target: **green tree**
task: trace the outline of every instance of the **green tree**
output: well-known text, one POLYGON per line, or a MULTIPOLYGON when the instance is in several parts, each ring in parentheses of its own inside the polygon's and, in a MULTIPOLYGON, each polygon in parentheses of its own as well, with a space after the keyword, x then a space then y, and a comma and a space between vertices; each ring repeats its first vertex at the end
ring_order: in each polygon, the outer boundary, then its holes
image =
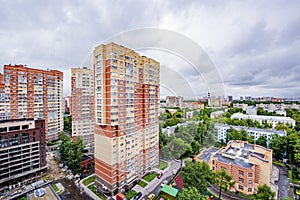
POLYGON ((72 121, 71 116, 65 116, 64 119, 64 130, 65 130, 71 133, 72 131, 72 121))
POLYGON ((232 180, 232 176, 229 174, 228 174, 226 170, 222 168, 222 169, 217 171, 215 174, 215 182, 216 184, 219 188, 219 199, 221 199, 221 195, 223 189, 225 191, 229 190, 227 189, 231 187, 236 183, 232 180))
POLYGON ((259 136, 259 138, 254 142, 257 144, 262 146, 267 147, 267 140, 266 136, 263 135, 259 136))
POLYGON ((287 148, 287 137, 285 136, 279 136, 278 134, 274 134, 272 135, 271 135, 269 143, 269 148, 273 150, 273 156, 278 159, 282 159, 285 152, 286 152, 287 148))
POLYGON ((178 200, 207 200, 207 197, 204 196, 200 194, 200 193, 195 187, 191 186, 192 187, 184 188, 178 196, 178 200))
POLYGON ((254 199, 259 200, 274 200, 275 194, 275 192, 272 192, 270 188, 270 187, 265 184, 263 185, 258 186, 258 191, 255 195, 254 193, 254 199))
POLYGON ((208 184, 211 180, 212 182, 213 173, 209 167, 207 163, 203 162, 187 162, 185 167, 183 167, 183 173, 184 187, 186 188, 194 186, 201 194, 205 194, 207 191, 207 187, 210 185, 208 184))
POLYGON ((82 151, 84 147, 81 137, 77 137, 73 142, 70 137, 64 133, 60 133, 59 136, 61 143, 59 146, 60 159, 67 164, 69 168, 74 172, 72 173, 78 173, 80 170, 80 164, 82 157, 82 151))

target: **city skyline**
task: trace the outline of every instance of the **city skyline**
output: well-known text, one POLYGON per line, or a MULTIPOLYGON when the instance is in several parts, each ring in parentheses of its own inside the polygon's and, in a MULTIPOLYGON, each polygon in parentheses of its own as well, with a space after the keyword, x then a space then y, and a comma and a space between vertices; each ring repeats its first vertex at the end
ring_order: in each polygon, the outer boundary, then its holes
MULTIPOLYGON (((76 2, 55 3, 51 2, 42 3, 31 1, 25 3, 17 2, 1 1, 2 10, 1 14, 1 43, 6 47, 1 49, 1 55, 0 63, 2 68, 4 64, 23 64, 35 68, 60 70, 65 74, 64 81, 64 96, 70 94, 70 75, 72 67, 81 67, 83 61, 92 51, 94 46, 117 34, 134 29, 152 27, 171 30, 184 35, 199 44, 206 52, 215 65, 223 80, 226 95, 240 96, 255 95, 259 96, 298 97, 299 85, 299 59, 296 53, 300 50, 299 36, 300 31, 298 20, 300 16, 298 12, 300 5, 296 2, 285 3, 281 1, 263 2, 254 1, 242 2, 231 1, 224 3, 209 2, 201 3, 194 1, 188 4, 157 1, 150 5, 146 3, 133 1, 120 3, 105 1, 100 3, 91 1, 90 3, 83 4, 76 2), (113 9, 118 12, 107 12, 113 9), (130 8, 136 12, 128 12, 130 8)), ((152 57, 170 68, 180 68, 179 64, 186 69, 192 68, 189 64, 178 58, 178 62, 171 62, 169 57, 174 55, 162 55, 159 51, 139 50, 139 54, 152 57)), ((191 81, 192 88, 198 86, 194 84, 200 84, 198 95, 208 94, 202 83, 203 81, 199 75, 198 82, 191 81)), ((190 76, 186 75, 186 79, 190 80, 190 76)), ((167 76, 163 73, 161 79, 167 76)))

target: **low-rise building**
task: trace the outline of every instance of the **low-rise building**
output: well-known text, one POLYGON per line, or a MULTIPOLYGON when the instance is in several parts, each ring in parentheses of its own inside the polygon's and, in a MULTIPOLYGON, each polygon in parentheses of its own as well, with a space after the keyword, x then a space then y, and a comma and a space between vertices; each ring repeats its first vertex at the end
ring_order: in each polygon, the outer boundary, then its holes
POLYGON ((220 110, 218 111, 213 112, 210 114, 210 118, 216 118, 223 115, 224 113, 224 111, 220 110))
POLYGON ((240 108, 245 111, 247 110, 248 104, 242 103, 233 103, 233 108, 240 108))
POLYGON ((257 115, 257 108, 254 106, 248 106, 246 109, 246 114, 249 115, 257 115))
POLYGON ((228 142, 226 147, 219 149, 213 147, 201 151, 200 154, 195 157, 194 160, 199 161, 203 161, 209 164, 211 170, 215 172, 219 170, 224 169, 230 174, 231 174, 235 183, 234 187, 237 191, 245 194, 250 195, 254 194, 258 190, 258 186, 265 184, 270 187, 270 180, 272 172, 272 150, 266 148, 259 145, 251 144, 245 141, 237 141, 233 140, 228 142))
POLYGON ((46 160, 45 126, 45 120, 21 119, 16 120, 4 120, 0 122, 0 194, 12 188, 20 187, 31 182, 40 177, 47 171, 46 160))
POLYGON ((257 121, 262 125, 267 122, 267 123, 272 125, 272 128, 274 128, 280 123, 292 125, 294 127, 296 123, 295 120, 289 117, 272 116, 256 115, 247 115, 240 113, 234 113, 231 117, 231 119, 240 119, 238 120, 245 119, 250 119, 254 121, 256 120, 257 121))
POLYGON ((247 132, 248 135, 253 137, 254 140, 256 140, 261 136, 265 136, 267 140, 267 143, 268 145, 272 134, 277 134, 280 136, 285 136, 287 135, 286 131, 282 130, 266 129, 255 128, 251 127, 241 126, 236 126, 225 124, 218 124, 218 123, 214 125, 214 134, 218 142, 225 142, 226 140, 227 134, 229 129, 232 128, 237 130, 240 131, 243 129, 247 132))

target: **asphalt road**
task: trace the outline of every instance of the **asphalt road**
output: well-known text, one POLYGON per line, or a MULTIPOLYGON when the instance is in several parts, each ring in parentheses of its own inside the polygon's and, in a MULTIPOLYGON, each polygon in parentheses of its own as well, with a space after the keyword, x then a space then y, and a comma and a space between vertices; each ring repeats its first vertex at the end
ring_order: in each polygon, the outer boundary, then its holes
POLYGON ((180 161, 171 161, 169 168, 164 172, 163 176, 159 179, 157 177, 151 182, 150 186, 146 186, 146 190, 145 195, 140 199, 147 199, 148 195, 152 194, 152 192, 156 196, 160 193, 161 189, 161 184, 164 180, 168 180, 168 181, 172 179, 174 175, 172 174, 173 170, 177 170, 178 171, 180 169, 181 165, 180 161))
POLYGON ((284 197, 289 197, 290 195, 290 188, 288 176, 288 171, 286 167, 284 167, 276 165, 276 166, 279 170, 279 179, 277 184, 278 186, 279 191, 278 196, 280 199, 284 197))

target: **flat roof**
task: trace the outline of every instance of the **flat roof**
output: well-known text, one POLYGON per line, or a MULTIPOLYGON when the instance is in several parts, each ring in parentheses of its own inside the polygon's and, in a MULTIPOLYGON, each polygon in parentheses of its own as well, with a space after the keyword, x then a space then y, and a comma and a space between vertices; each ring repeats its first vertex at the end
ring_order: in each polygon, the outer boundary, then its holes
POLYGON ((178 193, 178 189, 176 189, 170 186, 165 184, 162 189, 161 191, 166 193, 170 195, 171 196, 176 197, 178 193))
POLYGON ((206 162, 207 162, 211 159, 210 158, 213 154, 214 153, 218 151, 218 149, 214 147, 211 148, 203 150, 201 155, 197 157, 197 158, 202 160, 206 162))
POLYGON ((40 197, 35 197, 34 192, 33 192, 28 195, 28 199, 31 200, 62 200, 57 196, 59 195, 57 195, 53 192, 49 186, 49 185, 45 187, 44 188, 46 193, 44 193, 46 194, 40 197))

